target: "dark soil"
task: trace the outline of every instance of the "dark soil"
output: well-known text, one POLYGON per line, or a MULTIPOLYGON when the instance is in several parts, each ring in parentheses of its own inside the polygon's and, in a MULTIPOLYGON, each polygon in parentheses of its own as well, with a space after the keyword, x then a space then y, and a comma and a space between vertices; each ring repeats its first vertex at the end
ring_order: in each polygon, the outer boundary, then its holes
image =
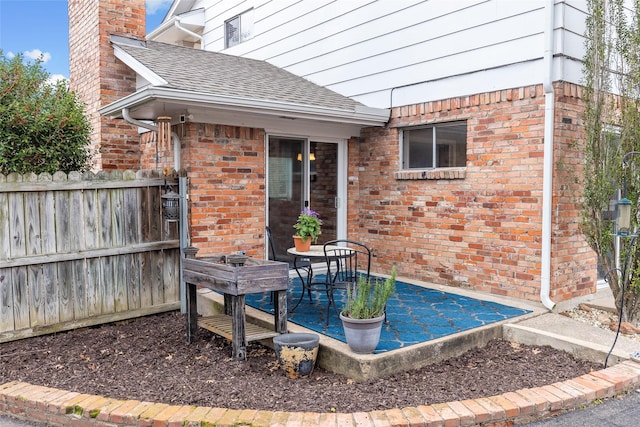
POLYGON ((525 388, 541 386, 568 379, 599 369, 599 365, 577 360, 568 354, 551 348, 519 345, 500 340, 491 341, 486 347, 473 350, 451 360, 386 378, 362 383, 316 368, 308 379, 287 379, 278 367, 273 349, 251 343, 246 361, 232 361, 230 342, 203 330, 199 331, 199 341, 187 345, 185 338, 185 321, 183 315, 174 312, 113 324, 0 344, 0 384, 15 380, 72 391, 106 396, 118 399, 133 399, 180 405, 193 405, 242 409, 329 412, 353 412, 432 404, 494 395, 525 388))

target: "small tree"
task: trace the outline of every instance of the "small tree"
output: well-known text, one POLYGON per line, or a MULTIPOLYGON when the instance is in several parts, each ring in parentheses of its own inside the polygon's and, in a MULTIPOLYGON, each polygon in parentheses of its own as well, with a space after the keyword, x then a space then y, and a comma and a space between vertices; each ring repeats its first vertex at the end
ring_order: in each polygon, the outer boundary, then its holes
POLYGON ((583 203, 581 226, 583 232, 592 249, 597 253, 616 302, 616 306, 623 319, 632 322, 637 322, 640 311, 640 245, 635 245, 636 239, 620 238, 620 247, 616 249, 615 225, 608 206, 621 188, 625 196, 633 201, 636 216, 634 225, 640 223, 638 200, 640 189, 640 176, 637 171, 640 164, 640 155, 624 155, 628 153, 640 151, 640 65, 638 47, 640 40, 640 28, 637 20, 640 16, 639 3, 635 2, 631 5, 623 0, 588 0, 589 11, 586 34, 586 51, 584 71, 585 81, 585 113, 586 143, 583 203))
POLYGON ((84 114, 84 106, 73 92, 69 91, 66 82, 48 83, 49 75, 42 65, 42 61, 26 62, 21 54, 9 59, 0 49, 0 173, 5 174, 15 172, 23 174, 29 172, 40 173, 44 172, 53 173, 57 171, 83 171, 89 168, 90 154, 88 150, 90 139, 90 125, 84 114))

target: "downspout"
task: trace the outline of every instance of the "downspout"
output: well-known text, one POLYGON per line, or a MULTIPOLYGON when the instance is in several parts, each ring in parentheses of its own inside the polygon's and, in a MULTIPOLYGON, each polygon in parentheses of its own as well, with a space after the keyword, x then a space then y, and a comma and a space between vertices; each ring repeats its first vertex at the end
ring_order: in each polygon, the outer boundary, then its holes
POLYGON ((543 86, 545 97, 544 138, 543 175, 542 220, 542 242, 541 277, 540 298, 543 305, 549 310, 553 310, 556 304, 550 299, 551 255, 551 247, 552 233, 551 226, 552 210, 554 129, 555 97, 553 86, 553 68, 555 0, 547 0, 545 7, 545 43, 544 60, 545 72, 543 86))
POLYGON ((200 42, 200 48, 204 50, 203 37, 203 36, 189 30, 181 25, 180 20, 180 18, 176 18, 174 22, 174 26, 181 31, 199 40, 200 42))
MULTIPOLYGON (((181 312, 186 314, 186 284, 183 277, 182 266, 182 261, 185 256, 184 249, 189 246, 188 219, 187 220, 188 210, 186 203, 180 202, 179 238, 180 252, 180 262, 179 266, 180 274, 180 292, 181 312)), ((129 123, 148 130, 158 132, 158 127, 133 118, 130 115, 129 108, 122 108, 122 117, 129 123)), ((179 172, 181 167, 181 143, 177 134, 172 131, 171 134, 174 145, 174 169, 179 172)), ((187 182, 186 177, 179 177, 178 180, 180 197, 184 200, 188 200, 187 189, 187 182)))
MULTIPOLYGON (((122 108, 122 114, 123 118, 129 123, 148 130, 158 132, 158 126, 154 125, 132 118, 128 108, 122 108)), ((174 148, 174 169, 179 172, 181 168, 181 142, 177 134, 172 131, 171 134, 173 142, 174 148)))

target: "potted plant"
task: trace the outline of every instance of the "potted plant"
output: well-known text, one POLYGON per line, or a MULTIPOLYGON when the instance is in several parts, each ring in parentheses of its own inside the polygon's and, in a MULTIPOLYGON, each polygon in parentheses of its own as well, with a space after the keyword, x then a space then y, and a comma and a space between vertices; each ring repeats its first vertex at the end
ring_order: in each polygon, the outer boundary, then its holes
POLYGON ((305 207, 298 216, 297 222, 292 226, 296 231, 294 235, 294 239, 296 250, 303 252, 308 251, 312 242, 316 243, 319 235, 321 234, 321 227, 322 223, 317 212, 305 207))
POLYGON ((394 294, 397 271, 393 265, 390 277, 384 280, 375 279, 372 283, 371 279, 360 275, 356 289, 347 289, 347 302, 340 315, 345 333, 345 337, 348 345, 356 353, 365 354, 372 353, 377 346, 379 341, 383 322, 386 315, 386 304, 389 298, 394 294))

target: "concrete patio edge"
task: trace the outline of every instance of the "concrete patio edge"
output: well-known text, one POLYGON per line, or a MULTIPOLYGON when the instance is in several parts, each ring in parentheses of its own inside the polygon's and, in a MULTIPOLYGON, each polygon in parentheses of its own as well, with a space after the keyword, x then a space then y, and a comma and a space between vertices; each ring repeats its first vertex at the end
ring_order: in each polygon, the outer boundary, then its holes
POLYGON ((356 413, 276 412, 248 409, 239 410, 190 406, 174 406, 165 404, 132 400, 120 400, 45 387, 15 381, 0 385, 0 414, 55 426, 99 427, 104 426, 132 427, 237 426, 342 426, 380 427, 411 426, 504 426, 550 416, 587 406, 601 399, 615 396, 638 387, 640 383, 640 363, 630 360, 607 368, 564 381, 544 386, 504 393, 500 395, 438 404, 356 413))

